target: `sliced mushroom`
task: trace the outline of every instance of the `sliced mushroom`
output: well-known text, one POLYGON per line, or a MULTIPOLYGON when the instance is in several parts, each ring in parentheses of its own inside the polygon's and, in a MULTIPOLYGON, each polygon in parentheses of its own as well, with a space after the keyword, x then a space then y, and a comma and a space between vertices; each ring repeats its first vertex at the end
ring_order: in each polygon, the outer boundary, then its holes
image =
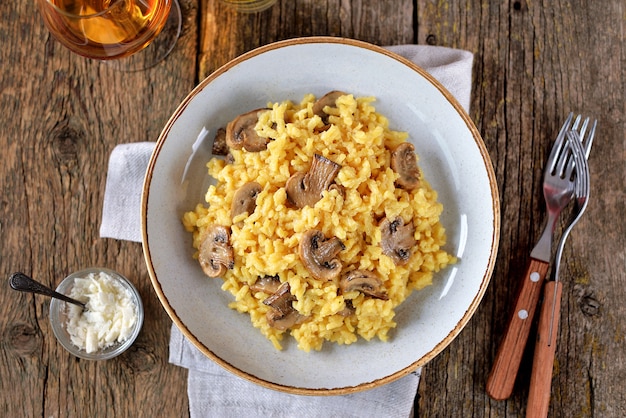
POLYGON ((231 219, 242 213, 247 212, 249 215, 253 213, 256 207, 256 199, 262 188, 258 182, 249 182, 242 186, 235 192, 231 206, 231 219))
POLYGON ((326 106, 332 107, 336 107, 336 100, 347 93, 335 90, 328 93, 316 101, 313 106, 312 110, 314 114, 321 117, 325 124, 327 123, 328 115, 323 111, 326 106))
POLYGON ((228 154, 229 150, 228 145, 226 141, 226 130, 223 128, 219 128, 216 133, 213 143, 212 150, 213 155, 219 155, 224 156, 228 154))
POLYGON ((277 329, 281 331, 284 331, 292 327, 305 321, 307 317, 300 314, 297 310, 293 309, 287 313, 283 313, 277 310, 273 309, 268 311, 266 315, 267 320, 270 327, 277 329))
POLYGON ((353 270, 342 276, 339 286, 343 294, 353 291, 358 291, 366 295, 383 300, 388 300, 388 297, 382 281, 375 273, 365 270, 353 270))
POLYGON ((280 281, 279 276, 271 276, 265 275, 257 278, 256 282, 249 287, 254 292, 262 292, 270 295, 276 292, 279 288, 281 284, 280 281))
POLYGON ((415 229, 412 223, 404 224, 402 217, 397 217, 394 221, 390 221, 386 217, 379 225, 382 234, 381 239, 381 245, 383 253, 392 258, 396 265, 403 265, 407 263, 417 242, 414 237, 415 229))
POLYGON ((289 178, 286 184, 286 192, 288 200, 294 207, 301 208, 308 206, 313 207, 317 201, 321 199, 323 191, 328 190, 342 166, 318 154, 315 154, 313 161, 307 173, 301 172, 296 173, 289 178))
POLYGON ((267 312, 266 316, 268 323, 270 326, 279 330, 285 330, 301 322, 307 318, 300 314, 293 306, 293 302, 297 300, 290 292, 290 286, 288 282, 284 282, 273 294, 263 301, 264 304, 269 306, 272 308, 267 312))
POLYGON ((345 306, 342 310, 338 312, 338 314, 344 317, 348 317, 352 315, 356 312, 356 310, 353 305, 351 300, 346 300, 345 302, 345 306))
POLYGON ((344 199, 345 199, 346 195, 346 191, 344 186, 343 185, 334 184, 330 185, 328 191, 337 190, 339 195, 344 199))
POLYGON ((336 237, 326 238, 322 232, 318 230, 310 230, 304 233, 299 244, 299 256, 304 265, 314 278, 325 281, 329 281, 339 276, 342 268, 342 262, 336 257, 339 252, 345 248, 344 244, 336 237))
POLYGON ((417 163, 417 157, 413 143, 405 142, 397 146, 391 153, 391 168, 400 175, 395 184, 402 189, 411 190, 419 186, 420 175, 417 163))
POLYGON ((266 305, 270 306, 275 309, 282 313, 286 313, 293 309, 292 302, 297 300, 295 296, 290 293, 290 286, 288 282, 284 282, 267 298, 262 302, 266 305))
POLYGON ((213 225, 207 230, 206 235, 199 249, 199 262, 205 274, 210 277, 214 278, 223 276, 227 270, 234 268, 234 258, 232 246, 230 244, 230 232, 226 227, 219 225, 213 225))
POLYGON ((268 109, 257 109, 250 112, 240 115, 228 124, 226 128, 226 142, 231 149, 239 149, 243 148, 247 151, 252 152, 258 152, 266 149, 270 138, 265 138, 258 135, 254 129, 258 121, 259 114, 268 109))

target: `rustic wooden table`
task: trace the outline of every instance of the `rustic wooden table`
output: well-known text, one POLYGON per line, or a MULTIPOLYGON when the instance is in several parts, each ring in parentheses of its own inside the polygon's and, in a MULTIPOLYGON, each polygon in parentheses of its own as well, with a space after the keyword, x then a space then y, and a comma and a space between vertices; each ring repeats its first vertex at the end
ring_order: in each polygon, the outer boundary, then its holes
POLYGON ((167 364, 170 321, 152 289, 139 244, 98 238, 109 153, 116 144, 154 140, 180 101, 206 75, 243 52, 274 41, 301 36, 326 35, 354 38, 382 45, 417 43, 467 49, 475 54, 471 116, 482 135, 495 167, 502 208, 501 244, 494 276, 480 307, 460 336, 424 369, 415 404, 416 417, 517 416, 525 414, 531 358, 526 354, 513 396, 507 401, 491 401, 484 388, 515 294, 516 284, 540 231, 545 208, 540 191, 543 164, 556 132, 569 110, 598 117, 599 129, 590 159, 593 198, 584 217, 573 232, 566 246, 562 273, 564 292, 552 390, 550 417, 626 417, 626 297, 624 197, 625 181, 625 120, 626 50, 624 46, 626 6, 622 0, 534 2, 515 0, 505 2, 398 0, 281 0, 266 13, 239 15, 214 0, 181 0, 184 17, 183 34, 171 56, 155 68, 130 74, 78 57, 57 43, 44 27, 33 0, 19 0, 0 3, 0 119, 1 186, 0 221, 1 277, 21 269, 53 287, 68 273, 94 264, 118 270, 133 280, 145 301, 146 317, 142 333, 130 352, 108 362, 89 362, 72 357, 55 342, 48 320, 48 299, 11 291, 6 283, 0 287, 0 416, 187 416, 186 370, 167 364))

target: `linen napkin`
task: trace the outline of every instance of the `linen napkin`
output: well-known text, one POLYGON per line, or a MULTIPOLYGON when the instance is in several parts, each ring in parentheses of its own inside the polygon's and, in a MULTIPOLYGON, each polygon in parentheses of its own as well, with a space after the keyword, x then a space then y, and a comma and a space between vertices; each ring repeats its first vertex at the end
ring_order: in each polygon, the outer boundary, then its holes
MULTIPOLYGON (((256 385, 227 371, 205 356, 185 338, 174 324, 171 329, 169 362, 188 369, 188 390, 190 414, 192 418, 205 417, 290 417, 297 416, 314 417, 411 417, 421 369, 386 385, 364 392, 338 396, 300 396, 279 392, 256 385)), ((100 232, 101 237, 141 242, 140 219, 140 207, 144 176, 154 145, 150 142, 117 145, 110 156, 100 232)), ((466 51, 442 47, 418 45, 400 45, 386 48, 415 63, 427 71, 447 88, 465 110, 469 111, 472 75, 473 53, 466 51)))

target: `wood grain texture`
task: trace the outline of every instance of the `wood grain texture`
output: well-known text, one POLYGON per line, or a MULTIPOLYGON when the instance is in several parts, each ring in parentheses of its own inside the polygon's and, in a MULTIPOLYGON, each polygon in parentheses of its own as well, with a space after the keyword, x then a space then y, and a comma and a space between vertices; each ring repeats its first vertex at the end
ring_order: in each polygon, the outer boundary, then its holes
POLYGON ((49 300, 0 287, 0 416, 188 416, 186 372, 168 363, 169 320, 152 290, 139 244, 98 238, 108 157, 115 144, 154 140, 178 104, 199 81, 235 56, 270 42, 301 36, 324 35, 354 38, 380 45, 419 43, 466 49, 475 53, 471 116, 480 130, 494 165, 502 206, 501 242, 494 277, 473 319, 451 345, 424 368, 415 406, 415 417, 508 417, 525 415, 533 347, 528 349, 511 399, 494 402, 485 391, 486 380, 506 325, 529 252, 540 233, 545 210, 540 188, 544 162, 562 122, 570 110, 599 118, 599 128, 590 159, 592 198, 587 211, 570 236, 562 260, 563 295, 549 417, 626 417, 625 286, 626 227, 624 222, 626 57, 623 43, 626 8, 622 0, 527 1, 513 0, 506 2, 439 0, 279 0, 275 6, 261 14, 239 15, 215 0, 183 0, 184 31, 172 55, 156 68, 128 75, 69 53, 50 36, 29 1, 0 2, 0 119, 1 187, 0 210, 0 272, 3 278, 20 269, 49 285, 56 285, 67 273, 92 265, 108 266, 128 276, 138 288, 147 310, 144 328, 132 350, 114 360, 98 363, 71 358, 55 341, 48 323, 49 300))
POLYGON ((562 265, 563 301, 549 417, 625 416, 626 411, 624 331, 624 286, 616 284, 625 282, 625 234, 623 218, 624 210, 624 94, 625 72, 623 40, 625 8, 622 1, 592 2, 580 1, 440 2, 418 1, 418 41, 468 49, 475 53, 473 96, 470 114, 481 132, 495 167, 502 204, 501 246, 492 282, 476 314, 461 335, 444 352, 425 367, 419 390, 417 411, 423 416, 524 416, 532 358, 532 344, 524 358, 513 396, 507 401, 492 401, 485 393, 485 383, 508 319, 508 309, 514 301, 517 284, 514 279, 522 274, 530 251, 540 232, 545 211, 540 189, 543 165, 555 137, 568 112, 581 112, 598 118, 601 127, 590 157, 593 200, 587 212, 568 240, 562 265))
POLYGON ((494 400, 505 400, 511 396, 518 373, 524 351, 530 339, 530 332, 543 288, 544 281, 549 270, 549 264, 532 258, 524 275, 520 277, 512 277, 511 279, 520 282, 520 290, 509 315, 510 319, 503 337, 499 343, 498 350, 490 373, 487 380, 486 388, 487 392, 494 400))
POLYGON ((86 60, 70 53, 51 37, 30 2, 11 2, 0 5, 0 32, 5 41, 1 53, 0 104, 3 126, 0 138, 2 157, 2 202, 0 206, 1 256, 1 276, 7 279, 11 272, 21 270, 54 288, 68 273, 90 266, 106 266, 126 275, 140 291, 145 307, 144 327, 135 345, 120 357, 104 362, 83 361, 70 356, 55 340, 48 322, 49 299, 15 292, 7 286, 0 286, 0 327, 2 358, 0 362, 0 416, 128 416, 150 416, 157 411, 166 416, 178 416, 188 410, 184 370, 168 364, 168 342, 171 323, 153 292, 144 263, 140 244, 98 238, 109 153, 116 144, 137 141, 154 141, 165 123, 184 95, 194 86, 197 33, 194 23, 197 8, 186 2, 187 19, 183 35, 170 59, 151 70, 137 73, 123 73, 112 70, 108 65, 86 60))
POLYGON ((547 417, 550 401, 551 387, 557 343, 558 330, 560 315, 560 305, 562 294, 562 282, 550 281, 545 285, 543 306, 542 305, 538 322, 536 342, 533 358, 526 417, 531 418, 543 418, 547 417))
POLYGON ((265 44, 291 38, 323 35, 358 39, 380 45, 392 45, 406 43, 413 43, 413 4, 411 0, 381 1, 352 0, 280 1, 273 7, 261 13, 255 14, 245 14, 237 13, 216 0, 201 0, 202 21, 200 29, 199 78, 203 79, 213 71, 237 56, 265 44))

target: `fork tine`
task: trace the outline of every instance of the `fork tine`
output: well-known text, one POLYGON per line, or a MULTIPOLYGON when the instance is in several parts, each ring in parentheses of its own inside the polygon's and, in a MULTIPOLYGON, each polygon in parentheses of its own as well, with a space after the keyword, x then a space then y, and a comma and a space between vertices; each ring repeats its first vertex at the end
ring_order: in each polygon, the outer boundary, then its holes
POLYGON ((578 130, 578 127, 580 123, 582 116, 583 115, 578 115, 574 121, 571 128, 570 129, 574 130, 578 130))
POLYGON ((587 137, 584 142, 585 142, 584 146, 585 158, 589 159, 588 158, 593 144, 593 140, 594 138, 597 125, 597 120, 594 120, 591 126, 591 128, 587 137))
POLYGON ((582 146, 581 150, 586 159, 588 158, 593 142, 597 125, 597 120, 594 119, 591 125, 588 135, 586 133, 590 120, 587 116, 583 121, 582 115, 578 115, 572 125, 572 128, 566 134, 568 140, 566 144, 566 149, 562 152, 567 153, 566 158, 560 160, 557 172, 564 178, 572 178, 576 165, 578 165, 573 157, 575 153, 574 148, 578 148, 574 143, 577 142, 582 146), (580 121, 582 120, 582 124, 579 129, 580 121))
POLYGON ((549 156, 547 160, 546 169, 546 173, 554 173, 558 161, 558 157, 561 153, 564 147, 566 137, 566 133, 569 129, 569 127, 573 117, 573 112, 570 112, 565 122, 562 126, 558 134, 549 156))
POLYGON ((581 141, 585 137, 585 133, 589 122, 589 117, 588 117, 586 118, 585 118, 579 131, 578 130, 581 141))
POLYGON ((589 183, 589 175, 588 168, 584 168, 587 164, 585 150, 582 145, 582 141, 579 135, 574 131, 568 131, 568 138, 571 142, 572 152, 574 160, 574 163, 577 169, 576 174, 575 192, 576 196, 588 195, 589 183))
POLYGON ((571 122, 573 118, 573 112, 570 112, 564 123, 561 128, 557 137, 564 137, 565 133, 569 128, 571 122))
MULTIPOLYGON (((586 151, 583 145, 583 141, 576 141, 572 150, 577 168, 575 184, 575 195, 579 205, 580 205, 578 218, 585 209, 586 205, 589 203, 590 185, 590 175, 589 166, 585 152, 586 151)), ((592 141, 596 125, 596 121, 594 121, 590 135, 592 141)), ((564 233, 566 235, 577 221, 576 219, 564 233)), ((574 138, 578 134, 574 132, 574 138)), ((560 244, 559 249, 562 249, 560 244)), ((563 241, 566 238, 562 238, 563 241)))
POLYGON ((578 177, 578 170, 575 169, 581 166, 581 162, 579 157, 581 153, 584 157, 585 153, 582 144, 582 139, 576 130, 567 131, 567 142, 569 154, 568 159, 566 171, 564 178, 572 179, 575 183, 575 189, 578 181, 575 177, 574 172, 578 177))
POLYGON ((571 143, 574 139, 570 136, 572 131, 568 131, 566 134, 566 140, 559 158, 557 162, 557 166, 554 172, 554 174, 562 178, 567 178, 571 176, 571 169, 573 168, 572 159, 572 147, 571 143))
POLYGON ((581 145, 581 139, 576 130, 570 130, 566 132, 567 139, 566 148, 563 152, 567 153, 560 161, 558 173, 563 177, 561 178, 572 179, 575 168, 578 165, 576 161, 575 143, 578 142, 578 145, 581 145))

